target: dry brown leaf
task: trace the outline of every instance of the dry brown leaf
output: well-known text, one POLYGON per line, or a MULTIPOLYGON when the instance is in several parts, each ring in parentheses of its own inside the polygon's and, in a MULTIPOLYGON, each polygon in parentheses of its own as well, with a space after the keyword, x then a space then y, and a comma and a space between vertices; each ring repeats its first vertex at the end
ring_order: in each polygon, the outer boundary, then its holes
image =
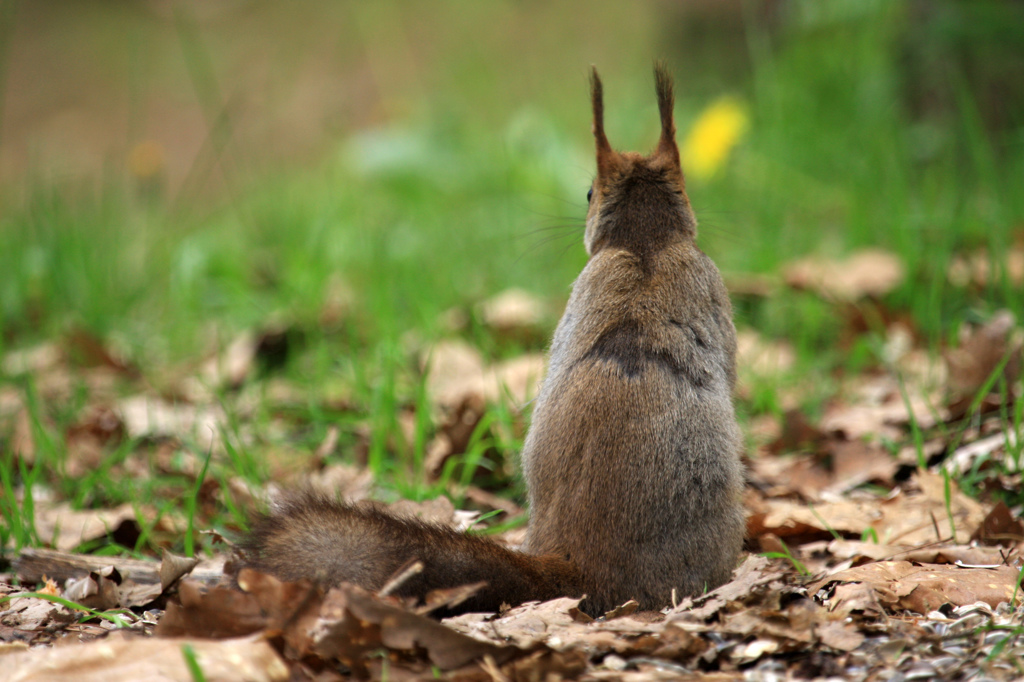
POLYGON ((238 584, 246 593, 217 587, 203 594, 194 583, 184 582, 180 592, 180 604, 172 603, 156 632, 161 635, 198 634, 204 636, 230 636, 237 629, 252 631, 265 628, 282 636, 287 658, 299 660, 314 654, 326 659, 339 659, 363 677, 367 673, 365 657, 383 647, 410 653, 423 649, 432 663, 442 670, 456 668, 487 656, 498 663, 520 656, 525 652, 503 644, 496 645, 472 639, 430 619, 388 604, 360 588, 347 584, 331 590, 325 595, 309 583, 284 583, 271 576, 244 568, 238 575, 238 584))
POLYGON ((750 468, 752 478, 761 485, 766 497, 789 497, 795 492, 808 501, 831 499, 866 482, 877 481, 884 485, 892 485, 892 478, 898 468, 898 461, 882 448, 860 441, 849 442, 837 439, 829 439, 817 446, 822 454, 781 457, 764 456, 751 461, 750 468))
POLYGON ((960 447, 947 459, 943 463, 942 468, 954 475, 958 475, 971 471, 982 457, 986 457, 998 460, 1001 466, 1010 472, 1016 472, 1019 464, 1011 458, 1005 456, 1007 447, 1016 447, 1021 435, 1016 433, 1011 429, 981 438, 960 447))
POLYGON ((162 558, 159 571, 161 589, 165 591, 183 577, 191 572, 199 563, 199 559, 175 555, 164 548, 162 551, 162 558))
POLYGON ((428 392, 439 406, 448 410, 455 409, 467 400, 480 399, 489 402, 499 402, 508 399, 515 405, 521 405, 533 398, 538 388, 545 364, 543 356, 539 354, 525 355, 489 366, 484 363, 482 356, 477 350, 465 342, 451 340, 441 342, 432 348, 424 358, 423 364, 429 366, 426 382, 428 392))
POLYGON ((430 523, 441 525, 453 525, 455 517, 455 508, 450 499, 443 495, 434 499, 417 502, 410 500, 400 500, 388 505, 388 511, 398 517, 416 519, 430 523))
POLYGON ((356 304, 357 296, 355 292, 348 283, 343 280, 337 273, 332 273, 324 286, 323 302, 319 317, 319 324, 324 327, 335 327, 349 317, 356 304))
POLYGON ((604 614, 604 618, 609 621, 618 618, 634 614, 639 609, 639 603, 635 600, 631 599, 607 612, 604 614))
POLYGON ((466 500, 481 508, 485 511, 494 510, 500 510, 510 517, 518 517, 525 514, 525 510, 513 501, 501 496, 474 486, 469 486, 464 490, 466 500))
POLYGON ((574 609, 578 609, 580 599, 563 598, 541 603, 530 603, 514 608, 503 614, 497 619, 490 619, 487 614, 468 614, 443 620, 444 624, 458 631, 484 641, 495 642, 508 641, 521 648, 529 648, 543 642, 549 634, 577 623, 570 612, 574 609))
POLYGON ((322 465, 326 458, 334 454, 337 448, 340 437, 340 428, 336 425, 331 424, 328 428, 324 439, 317 447, 313 454, 315 462, 319 465, 322 465))
POLYGON ((785 644, 786 648, 791 648, 793 642, 808 644, 813 641, 813 624, 822 617, 818 612, 825 613, 819 606, 809 599, 799 599, 780 611, 771 609, 755 608, 742 609, 730 614, 723 615, 723 623, 719 631, 732 633, 747 637, 753 635, 759 638, 771 638, 775 640, 791 640, 785 644))
POLYGON ((761 378, 777 376, 791 370, 795 362, 795 354, 791 345, 783 341, 767 340, 754 330, 744 329, 737 332, 737 366, 741 374, 749 374, 761 378))
POLYGON ((776 454, 785 453, 800 450, 815 450, 826 437, 824 433, 809 422, 802 412, 796 409, 786 410, 783 417, 781 433, 775 439, 764 447, 769 453, 776 454))
POLYGON ((950 545, 935 547, 921 547, 899 554, 896 558, 922 563, 959 564, 968 567, 988 567, 1011 563, 1012 552, 1008 553, 998 547, 988 547, 972 545, 950 545))
POLYGON ((120 443, 126 435, 126 429, 117 412, 110 408, 95 406, 90 409, 75 423, 65 430, 65 438, 67 453, 65 463, 67 476, 78 477, 98 468, 110 449, 120 443))
POLYGON ((912 417, 922 431, 934 427, 940 419, 948 419, 948 410, 941 407, 942 403, 938 397, 923 395, 911 387, 907 387, 908 401, 904 401, 898 380, 890 375, 880 375, 860 383, 850 400, 832 403, 826 410, 820 422, 820 429, 826 433, 840 435, 851 441, 866 438, 876 439, 882 437, 897 441, 902 440, 912 417))
POLYGON ((679 604, 668 613, 667 622, 702 622, 709 618, 730 603, 745 600, 768 584, 781 578, 783 574, 770 567, 770 561, 765 557, 758 555, 748 555, 736 570, 731 581, 703 595, 681 599, 679 604))
POLYGON ((94 572, 82 578, 69 580, 65 587, 63 596, 69 600, 97 610, 107 610, 124 606, 121 600, 119 592, 123 579, 114 567, 110 566, 94 572))
POLYGON ((442 474, 445 464, 450 457, 464 453, 478 424, 484 413, 485 407, 483 396, 478 394, 467 394, 460 403, 449 410, 440 423, 435 437, 428 446, 425 462, 425 468, 428 474, 435 479, 442 474))
MULTIPOLYGON (((71 551, 82 543, 121 534, 125 540, 129 536, 137 536, 139 532, 135 509, 131 503, 125 503, 114 509, 84 510, 74 510, 69 503, 36 503, 35 525, 40 542, 53 546, 62 551, 71 551)), ((135 542, 123 542, 122 544, 131 545, 135 542)))
POLYGON ((1015 332, 1015 317, 1009 310, 998 311, 985 325, 969 331, 962 331, 959 348, 947 350, 944 355, 948 366, 950 387, 961 394, 973 397, 1009 353, 1010 357, 1003 369, 1003 375, 1010 386, 1020 376, 1022 357, 1022 346, 1020 334, 1015 332))
POLYGON ((257 632, 267 626, 268 618, 256 597, 247 593, 224 587, 214 587, 206 591, 196 581, 186 580, 179 585, 177 600, 168 603, 166 611, 154 633, 161 637, 229 638, 242 636, 257 632))
POLYGON ((109 369, 130 378, 137 378, 140 373, 137 367, 111 348, 107 342, 86 329, 80 327, 72 330, 68 335, 65 341, 68 352, 79 364, 89 367, 101 367, 109 369))
POLYGON ((187 441, 194 441, 196 448, 202 452, 209 452, 213 447, 221 448, 221 430, 227 423, 223 410, 216 406, 201 407, 183 403, 172 403, 159 398, 140 395, 125 399, 119 402, 116 408, 120 415, 129 435, 134 438, 151 437, 172 437, 187 441))
POLYGON ((901 260, 894 254, 878 249, 866 249, 852 253, 844 259, 836 260, 819 257, 806 257, 783 266, 783 275, 786 283, 793 288, 811 290, 830 300, 853 301, 866 297, 879 298, 896 288, 904 279, 904 267, 901 260))
MULTIPOLYGON (((433 620, 386 604, 356 586, 344 586, 330 591, 328 599, 340 599, 342 608, 360 621, 373 624, 379 627, 380 641, 390 649, 405 650, 424 649, 432 663, 442 670, 450 670, 487 656, 500 663, 522 655, 524 651, 505 645, 499 646, 468 637, 433 620)), ((320 647, 325 643, 321 639, 320 647)))
POLYGON ((865 635, 853 627, 838 621, 830 621, 816 628, 815 633, 823 645, 842 651, 851 651, 858 648, 865 641, 865 635))
MULTIPOLYGON (((484 672, 486 676, 478 678, 480 682, 493 682, 539 680, 552 681, 578 679, 587 670, 587 655, 580 651, 554 651, 542 649, 525 657, 512 660, 499 668, 493 664, 473 672, 484 672)), ((462 681, 462 675, 455 673, 453 677, 462 681)), ((485 656, 485 662, 490 663, 485 656)))
POLYGON ((0 605, 0 626, 10 627, 26 633, 31 632, 40 632, 47 628, 66 626, 77 621, 81 614, 58 604, 42 599, 31 597, 21 597, 17 596, 20 590, 8 595, 12 599, 0 605))
MULTIPOLYGON (((1024 525, 1020 518, 1015 518, 1012 512, 1003 501, 999 501, 988 513, 972 535, 970 540, 989 545, 999 545, 1010 547, 1018 545, 1024 541, 1024 525)), ((972 561, 971 563, 980 563, 972 561)))
POLYGON ((856 563, 862 563, 866 560, 876 561, 897 559, 925 563, 959 563, 974 566, 1005 564, 1004 557, 999 548, 964 545, 929 545, 922 547, 915 547, 904 545, 884 545, 871 542, 844 540, 834 540, 828 544, 828 552, 836 561, 852 560, 856 563))
POLYGON ((313 653, 316 646, 314 632, 326 606, 324 591, 309 581, 285 582, 273 576, 243 567, 237 577, 237 585, 256 600, 265 618, 263 625, 267 632, 281 637, 285 643, 284 655, 290 660, 299 660, 313 653))
POLYGON ((982 601, 993 607, 1002 602, 1008 602, 1014 596, 1019 569, 1007 566, 992 568, 963 568, 947 564, 933 564, 915 565, 908 561, 882 561, 852 568, 833 574, 808 585, 808 591, 813 594, 829 583, 865 583, 873 588, 880 602, 889 608, 909 610, 925 615, 948 603, 959 606, 982 601))
POLYGON ((373 473, 369 469, 338 463, 333 463, 320 470, 310 474, 304 479, 306 485, 331 497, 336 497, 351 502, 357 502, 368 498, 374 483, 373 473))
MULTIPOLYGON (((837 584, 828 603, 830 612, 836 616, 844 618, 855 611, 869 616, 880 616, 884 614, 884 609, 875 590, 869 584, 861 582, 852 582, 837 584)), ((809 589, 808 593, 813 595, 818 591, 809 589)))
POLYGON ((946 495, 946 479, 938 473, 918 470, 911 482, 917 484, 920 490, 906 495, 891 497, 883 502, 886 515, 885 533, 879 532, 879 541, 884 542, 895 542, 915 546, 938 540, 935 535, 934 526, 938 525, 940 533, 944 536, 954 535, 958 538, 967 538, 983 521, 986 512, 980 503, 963 493, 955 481, 949 481, 949 500, 946 495))
POLYGON ((265 359, 274 364, 281 364, 288 353, 288 341, 289 329, 281 324, 260 330, 250 330, 242 333, 220 354, 206 363, 201 370, 200 377, 207 385, 220 387, 237 388, 251 375, 258 359, 265 359))
MULTIPOLYGON (((529 649, 544 645, 560 651, 580 649, 592 652, 620 652, 635 651, 639 638, 655 635, 665 629, 665 621, 653 622, 646 614, 618 617, 613 620, 588 620, 579 618, 578 604, 581 600, 564 598, 541 603, 528 603, 512 609, 495 619, 485 614, 468 614, 444 620, 445 625, 474 638, 496 644, 512 643, 521 649, 529 649)), ((650 649, 657 647, 657 639, 650 639, 648 643, 650 649)))
POLYGON ((787 544, 830 537, 832 531, 844 534, 859 535, 869 528, 874 528, 883 523, 885 517, 876 502, 858 501, 842 499, 812 505, 802 502, 784 499, 767 499, 748 518, 747 537, 755 538, 771 533, 785 539, 787 544))
POLYGON ((270 645, 259 636, 219 641, 188 639, 159 639, 112 635, 104 639, 84 644, 72 644, 56 648, 37 649, 4 657, 3 664, 10 673, 9 682, 26 682, 38 680, 77 682, 108 682, 112 680, 131 680, 141 682, 166 682, 171 681, 192 682, 193 678, 182 651, 187 646, 194 654, 205 679, 211 682, 282 682, 289 679, 289 671, 270 645))
POLYGON ((828 443, 828 450, 831 456, 832 472, 832 480, 824 493, 829 494, 840 494, 868 482, 877 482, 891 487, 899 463, 889 452, 882 448, 862 441, 854 441, 850 442, 833 440, 828 443))
POLYGON ((490 368, 486 376, 486 390, 483 396, 490 402, 499 402, 506 399, 511 401, 514 406, 520 407, 536 397, 546 364, 543 354, 527 354, 512 359, 497 363, 490 368))
POLYGON ((509 289, 494 296, 480 305, 480 313, 483 323, 499 335, 525 339, 535 338, 542 333, 540 327, 547 314, 546 307, 541 300, 529 293, 520 289, 509 289))
POLYGON ((882 500, 866 498, 861 500, 842 498, 811 505, 786 499, 755 500, 748 521, 747 537, 756 538, 770 532, 786 540, 787 544, 804 542, 814 539, 826 539, 834 531, 844 535, 860 536, 871 530, 882 544, 898 544, 916 546, 945 539, 955 533, 956 537, 968 537, 985 517, 980 504, 960 491, 955 482, 951 482, 948 508, 945 493, 945 478, 929 471, 917 471, 912 482, 918 485, 882 500))
POLYGON ((474 347, 465 342, 457 340, 446 340, 438 343, 426 353, 422 359, 422 364, 428 367, 426 382, 427 391, 435 401, 443 407, 451 408, 460 404, 465 400, 467 395, 482 395, 483 389, 485 365, 482 354, 474 347))

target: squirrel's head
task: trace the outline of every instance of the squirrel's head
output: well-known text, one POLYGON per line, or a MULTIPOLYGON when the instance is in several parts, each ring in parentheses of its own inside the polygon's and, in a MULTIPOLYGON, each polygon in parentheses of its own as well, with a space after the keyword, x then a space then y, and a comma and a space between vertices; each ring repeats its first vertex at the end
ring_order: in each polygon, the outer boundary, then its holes
POLYGON ((612 149, 604 132, 602 83, 595 68, 591 75, 591 93, 593 112, 593 132, 596 143, 597 174, 588 196, 589 205, 584 241, 588 254, 592 255, 608 246, 625 249, 641 255, 658 250, 669 241, 681 238, 693 239, 696 235, 696 220, 687 197, 673 120, 673 83, 664 65, 659 63, 655 67, 655 80, 661 123, 661 134, 657 148, 647 157, 631 152, 618 152, 612 149))

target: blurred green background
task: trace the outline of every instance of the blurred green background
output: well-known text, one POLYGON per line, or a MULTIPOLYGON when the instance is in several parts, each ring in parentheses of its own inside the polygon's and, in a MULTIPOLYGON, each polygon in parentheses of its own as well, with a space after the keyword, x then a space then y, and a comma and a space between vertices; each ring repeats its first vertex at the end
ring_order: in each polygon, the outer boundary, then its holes
MULTIPOLYGON (((792 257, 876 245, 899 253, 911 274, 894 299, 938 340, 973 310, 1020 305, 1021 294, 1009 279, 993 277, 984 291, 957 290, 946 283, 946 266, 953 252, 986 245, 995 259, 1020 238, 1024 197, 1024 3, 1004 1, 587 2, 264 2, 255 0, 2 2, 0 7, 0 305, 3 345, 15 348, 78 324, 114 342, 143 365, 206 350, 211 325, 242 329, 281 314, 300 324, 314 322, 337 290, 349 291, 364 335, 381 340, 415 327, 433 335, 439 312, 515 285, 559 301, 584 260, 580 239, 592 166, 586 72, 595 63, 605 78, 609 133, 617 148, 647 150, 658 133, 650 64, 664 57, 677 78, 677 122, 682 138, 704 110, 725 95, 740 106, 747 127, 723 165, 710 176, 690 179, 690 194, 702 224, 701 243, 727 273, 770 272, 792 257)), ((809 349, 829 345, 829 320, 816 320, 813 305, 786 299, 739 306, 740 320, 775 335, 800 335, 809 349)))

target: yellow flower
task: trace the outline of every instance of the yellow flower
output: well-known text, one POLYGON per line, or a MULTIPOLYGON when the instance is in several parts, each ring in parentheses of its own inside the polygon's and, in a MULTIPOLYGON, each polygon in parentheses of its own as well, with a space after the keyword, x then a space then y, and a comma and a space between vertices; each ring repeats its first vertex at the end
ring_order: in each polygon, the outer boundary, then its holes
POLYGON ((700 179, 711 178, 725 162, 732 149, 743 135, 748 127, 748 117, 740 102, 734 97, 724 96, 711 103, 700 115, 692 127, 684 142, 682 161, 688 175, 700 179))
POLYGON ((137 177, 144 180, 155 178, 164 170, 164 149, 159 143, 152 140, 145 140, 135 145, 129 153, 127 163, 129 170, 137 177))

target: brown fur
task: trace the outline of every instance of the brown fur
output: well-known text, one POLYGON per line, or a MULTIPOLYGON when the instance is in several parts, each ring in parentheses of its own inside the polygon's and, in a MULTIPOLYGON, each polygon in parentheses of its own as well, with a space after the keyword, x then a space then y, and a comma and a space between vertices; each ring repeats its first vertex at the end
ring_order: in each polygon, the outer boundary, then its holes
POLYGON ((715 264, 695 246, 696 222, 687 197, 675 139, 672 83, 660 65, 655 72, 662 131, 658 144, 651 156, 613 151, 604 132, 602 84, 595 70, 591 78, 597 165, 584 240, 590 259, 577 281, 550 348, 550 361, 522 456, 532 514, 524 554, 440 527, 396 518, 378 510, 362 510, 310 496, 298 496, 256 526, 247 544, 253 565, 286 578, 312 577, 327 585, 347 580, 375 590, 412 558, 424 561, 426 571, 403 585, 399 593, 420 596, 433 589, 487 580, 489 587, 461 609, 496 610, 500 604, 587 594, 584 610, 595 615, 633 598, 645 609, 662 608, 677 596, 699 593, 727 581, 737 560, 743 536, 741 441, 731 399, 735 378, 735 334, 728 295, 715 264))
POLYGON ((402 582, 395 595, 421 597, 435 589, 449 588, 485 581, 489 585, 461 605, 457 612, 497 611, 502 603, 515 604, 534 599, 550 599, 571 594, 581 594, 577 569, 561 558, 528 555, 510 550, 492 541, 414 519, 396 517, 372 505, 354 507, 308 492, 291 495, 270 515, 260 518, 242 546, 249 558, 248 565, 287 580, 310 579, 327 586, 349 581, 370 590, 378 590, 411 561, 420 560, 425 570, 402 582))

